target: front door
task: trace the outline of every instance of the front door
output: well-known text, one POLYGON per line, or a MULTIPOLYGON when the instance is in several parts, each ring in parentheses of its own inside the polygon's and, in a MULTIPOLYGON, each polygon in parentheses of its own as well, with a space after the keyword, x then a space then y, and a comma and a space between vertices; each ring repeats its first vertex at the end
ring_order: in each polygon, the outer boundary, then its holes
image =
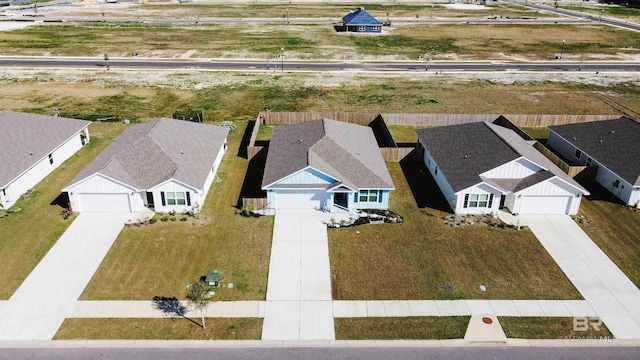
POLYGON ((152 208, 154 208, 154 202, 153 193, 151 192, 146 192, 147 202, 147 207, 152 208))
POLYGON ((347 193, 334 193, 334 204, 338 205, 342 207, 347 208, 348 206, 348 200, 347 193))

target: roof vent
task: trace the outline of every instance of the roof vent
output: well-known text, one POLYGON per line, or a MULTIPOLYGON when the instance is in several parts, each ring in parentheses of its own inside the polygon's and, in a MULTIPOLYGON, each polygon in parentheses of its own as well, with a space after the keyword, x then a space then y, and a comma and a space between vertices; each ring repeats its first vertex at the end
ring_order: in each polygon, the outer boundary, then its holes
POLYGON ((601 139, 600 138, 599 143, 602 143, 604 141, 601 139))
POLYGON ((467 159, 468 157, 468 155, 466 154, 464 154, 464 159, 467 159))
POLYGON ((609 134, 614 134, 615 132, 615 130, 611 130, 610 132, 609 130, 609 134))
POLYGON ((576 137, 573 137, 573 141, 577 140, 576 139, 576 137))
POLYGON ((298 140, 299 143, 303 143, 303 140, 301 139, 298 140))
POLYGON ((180 150, 180 154, 184 154, 183 150, 180 150))

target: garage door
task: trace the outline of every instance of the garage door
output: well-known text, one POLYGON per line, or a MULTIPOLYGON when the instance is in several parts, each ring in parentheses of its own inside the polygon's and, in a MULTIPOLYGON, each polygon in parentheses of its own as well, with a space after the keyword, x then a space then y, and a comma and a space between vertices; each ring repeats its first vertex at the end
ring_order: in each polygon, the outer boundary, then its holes
POLYGON ((315 191, 305 190, 301 190, 297 191, 277 191, 275 199, 275 209, 285 209, 289 208, 294 209, 302 208, 309 209, 320 208, 322 205, 325 199, 324 191, 320 190, 315 191))
POLYGON ((520 210, 520 214, 567 214, 569 211, 572 197, 562 196, 548 197, 550 196, 527 196, 523 198, 520 210))
POLYGON ((131 212, 131 209, 129 199, 129 195, 125 193, 121 194, 116 193, 114 194, 78 194, 80 212, 131 212))

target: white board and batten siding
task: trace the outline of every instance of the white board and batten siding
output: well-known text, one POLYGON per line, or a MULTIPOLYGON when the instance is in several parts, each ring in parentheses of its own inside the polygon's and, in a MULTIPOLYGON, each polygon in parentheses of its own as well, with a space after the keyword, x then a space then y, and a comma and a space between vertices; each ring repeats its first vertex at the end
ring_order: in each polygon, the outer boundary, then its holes
POLYGON ((438 185, 444 196, 447 201, 452 207, 456 206, 457 209, 456 195, 453 189, 436 163, 431 156, 428 150, 424 146, 420 141, 420 146, 423 152, 423 161, 425 165, 438 185), (436 175, 436 169, 438 170, 436 175))
POLYGON ((135 189, 100 174, 96 174, 68 188, 69 199, 73 211, 80 212, 105 212, 118 210, 116 211, 140 211, 144 205, 142 198, 135 189), (98 206, 100 201, 106 202, 103 207, 98 206), (123 200, 124 196, 128 199, 128 203, 123 200), (129 210, 125 210, 128 206, 129 210))
MULTIPOLYGON (((196 194, 197 196, 195 203, 191 203, 194 207, 196 203, 200 206, 198 207, 201 208, 205 200, 211 186, 216 176, 218 170, 222 161, 223 157, 226 152, 227 148, 226 139, 224 143, 219 150, 216 158, 209 174, 205 182, 203 189, 196 194)), ((194 199, 192 197, 192 202, 194 199)))
POLYGON ((172 179, 153 188, 146 190, 153 193, 154 204, 156 212, 168 213, 169 212, 184 213, 191 210, 196 204, 202 207, 202 202, 200 202, 200 193, 195 189, 172 179), (185 205, 168 205, 166 192, 181 193, 185 193, 185 205), (186 199, 186 192, 189 192, 190 205, 187 204, 186 199), (165 193, 165 204, 162 203, 162 193, 165 193))
POLYGON ((496 214, 499 209, 501 196, 501 192, 493 187, 490 186, 485 183, 480 183, 456 193, 455 202, 455 210, 456 214, 496 214), (494 197, 492 201, 491 207, 469 207, 468 203, 466 208, 464 207, 465 195, 472 195, 470 194, 485 195, 490 196, 492 193, 494 197))
POLYGON ((524 214, 564 214, 575 215, 578 211, 582 197, 581 192, 555 176, 551 178, 517 192, 513 206, 509 208, 513 213, 524 214))
POLYGON ((12 205, 26 192, 34 187, 61 164, 69 158, 84 146, 79 132, 57 148, 51 152, 51 159, 48 155, 37 161, 30 167, 8 184, 4 191, 6 195, 2 194, 1 198, 3 207, 8 208, 12 205))
POLYGON ((497 167, 479 175, 492 179, 521 179, 543 170, 541 167, 524 158, 519 158, 497 167))

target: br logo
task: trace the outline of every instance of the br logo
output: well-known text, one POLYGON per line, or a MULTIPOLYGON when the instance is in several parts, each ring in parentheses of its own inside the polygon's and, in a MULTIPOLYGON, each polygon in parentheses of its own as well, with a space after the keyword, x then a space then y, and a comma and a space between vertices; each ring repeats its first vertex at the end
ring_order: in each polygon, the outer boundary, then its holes
POLYGON ((573 331, 588 331, 590 327, 595 331, 600 331, 600 326, 602 325, 602 321, 597 317, 573 317, 573 331))

